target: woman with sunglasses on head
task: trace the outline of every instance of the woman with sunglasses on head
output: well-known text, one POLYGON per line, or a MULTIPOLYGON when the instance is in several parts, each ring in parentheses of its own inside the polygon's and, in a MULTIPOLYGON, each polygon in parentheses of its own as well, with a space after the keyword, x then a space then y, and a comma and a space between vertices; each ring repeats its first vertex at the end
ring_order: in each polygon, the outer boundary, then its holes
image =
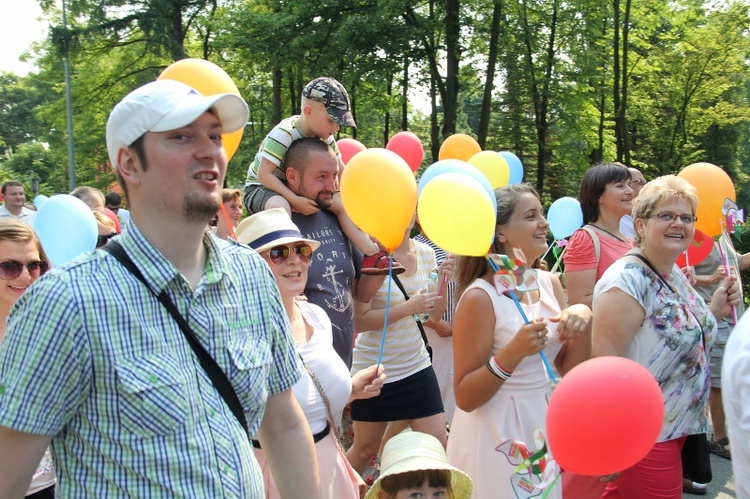
MULTIPOLYGON (((36 235, 28 224, 13 219, 5 218, 0 220, 0 289, 0 348, 5 334, 6 322, 11 309, 18 299, 34 281, 46 272, 49 266, 49 262, 36 235)), ((26 497, 36 499, 53 499, 56 479, 49 447, 45 453, 34 474, 29 488, 26 497)))
MULTIPOLYGON (((364 483, 346 459, 337 442, 338 424, 344 407, 350 400, 372 398, 379 394, 385 378, 382 367, 376 377, 377 366, 368 367, 351 376, 346 365, 334 350, 331 321, 322 308, 297 297, 304 291, 313 251, 319 247, 319 242, 305 239, 284 209, 278 208, 257 213, 242 221, 237 228, 238 240, 254 249, 266 260, 274 276, 293 331, 301 361, 301 379, 293 386, 293 392, 306 417, 315 441, 321 485, 328 498, 347 499, 360 497, 360 488, 364 483)), ((263 471, 267 498, 278 498, 279 494, 259 443, 254 441, 255 453, 263 471)))
POLYGON ((675 263, 679 255, 685 251, 694 237, 698 199, 695 188, 687 181, 672 174, 649 182, 640 193, 633 206, 635 248, 608 269, 597 284, 594 292, 592 356, 621 356, 635 361, 647 368, 659 384, 664 398, 665 410, 661 432, 650 452, 634 466, 604 480, 613 480, 601 498, 644 499, 681 499, 683 491, 681 451, 687 435, 707 433, 707 407, 710 383, 708 354, 714 341, 717 321, 729 314, 732 306, 739 303, 739 285, 734 277, 724 279, 707 306, 675 263))

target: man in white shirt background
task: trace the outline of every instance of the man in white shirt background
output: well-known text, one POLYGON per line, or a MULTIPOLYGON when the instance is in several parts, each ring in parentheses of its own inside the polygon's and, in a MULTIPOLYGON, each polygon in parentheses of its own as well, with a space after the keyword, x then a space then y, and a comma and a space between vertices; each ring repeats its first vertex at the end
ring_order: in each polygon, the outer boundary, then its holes
POLYGON ((36 213, 25 207, 26 198, 23 185, 20 181, 14 180, 10 180, 2 184, 1 190, 3 198, 3 204, 0 208, 0 218, 13 217, 32 226, 36 213))

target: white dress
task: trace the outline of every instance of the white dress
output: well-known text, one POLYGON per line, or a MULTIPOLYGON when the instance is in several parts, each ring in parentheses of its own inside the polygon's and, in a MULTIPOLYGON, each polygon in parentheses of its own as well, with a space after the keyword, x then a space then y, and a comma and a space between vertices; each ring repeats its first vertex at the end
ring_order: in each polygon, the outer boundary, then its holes
MULTIPOLYGON (((481 407, 469 413, 457 407, 448 441, 447 453, 450 463, 468 474, 473 482, 472 498, 489 499, 499 498, 520 499, 543 496, 545 490, 536 487, 549 485, 559 472, 556 465, 550 461, 550 453, 545 453, 546 415, 551 392, 550 383, 540 355, 533 355, 525 358, 490 400, 481 407), (516 471, 519 464, 531 455, 532 465, 516 471), (525 448, 516 444, 523 443, 525 448)), ((486 292, 492 300, 495 317, 495 325, 492 351, 493 355, 510 342, 524 322, 512 299, 496 292, 495 287, 482 279, 477 279, 468 289, 478 288, 486 292)), ((539 271, 540 300, 530 305, 521 303, 527 316, 532 321, 539 317, 550 318, 560 313, 560 307, 555 297, 549 273, 539 271)), ((548 323, 549 339, 544 352, 551 366, 563 346, 557 340, 556 323, 548 323)), ((547 497, 551 499, 562 498, 561 482, 557 479, 547 497)))

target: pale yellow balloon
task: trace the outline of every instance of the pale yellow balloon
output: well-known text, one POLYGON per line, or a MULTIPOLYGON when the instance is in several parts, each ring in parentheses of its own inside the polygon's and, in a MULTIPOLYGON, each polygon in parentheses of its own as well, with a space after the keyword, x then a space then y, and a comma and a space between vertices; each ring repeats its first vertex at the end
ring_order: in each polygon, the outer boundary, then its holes
POLYGON ((397 154, 391 151, 379 148, 371 148, 360 152, 352 157, 344 170, 340 184, 342 202, 346 212, 355 224, 366 233, 374 237, 390 252, 400 245, 414 216, 417 198, 417 186, 414 174, 406 162, 397 154))
POLYGON ((464 174, 450 172, 439 175, 426 184, 420 195, 417 209, 421 228, 434 243, 447 252, 467 256, 483 256, 487 254, 493 239, 496 222, 496 215, 494 206, 488 194, 478 181, 464 174))
POLYGON ((471 157, 468 162, 480 170, 489 181, 493 189, 506 186, 509 182, 510 174, 509 165, 503 156, 497 152, 493 151, 482 151, 471 157))

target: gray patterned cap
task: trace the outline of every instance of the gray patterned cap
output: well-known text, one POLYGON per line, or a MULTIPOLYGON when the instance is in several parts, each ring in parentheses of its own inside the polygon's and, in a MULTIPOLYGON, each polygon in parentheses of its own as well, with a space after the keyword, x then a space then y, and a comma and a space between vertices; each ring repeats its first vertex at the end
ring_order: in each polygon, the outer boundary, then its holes
POLYGON ((313 80, 306 85, 302 92, 302 96, 304 97, 324 104, 330 117, 339 125, 357 128, 350 109, 350 102, 348 94, 343 85, 335 79, 330 77, 320 77, 313 80))

